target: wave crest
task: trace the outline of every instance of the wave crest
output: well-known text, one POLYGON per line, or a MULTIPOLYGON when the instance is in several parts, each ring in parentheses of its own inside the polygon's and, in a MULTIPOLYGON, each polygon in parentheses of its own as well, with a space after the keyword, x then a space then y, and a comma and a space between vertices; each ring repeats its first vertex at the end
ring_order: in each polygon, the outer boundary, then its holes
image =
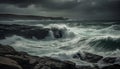
POLYGON ((108 37, 104 36, 106 37, 100 37, 99 35, 99 38, 92 38, 89 43, 89 45, 93 47, 98 50, 107 50, 105 51, 110 50, 110 51, 113 50, 120 49, 120 37, 114 37, 106 36, 108 37))

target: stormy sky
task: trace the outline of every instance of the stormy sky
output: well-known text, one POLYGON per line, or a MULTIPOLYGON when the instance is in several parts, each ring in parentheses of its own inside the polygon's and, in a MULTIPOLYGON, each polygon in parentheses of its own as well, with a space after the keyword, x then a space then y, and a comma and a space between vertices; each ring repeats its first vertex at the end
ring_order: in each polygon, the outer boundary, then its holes
POLYGON ((12 13, 15 14, 27 14, 32 15, 49 16, 59 16, 72 18, 83 19, 120 19, 120 0, 0 0, 0 14, 12 13))

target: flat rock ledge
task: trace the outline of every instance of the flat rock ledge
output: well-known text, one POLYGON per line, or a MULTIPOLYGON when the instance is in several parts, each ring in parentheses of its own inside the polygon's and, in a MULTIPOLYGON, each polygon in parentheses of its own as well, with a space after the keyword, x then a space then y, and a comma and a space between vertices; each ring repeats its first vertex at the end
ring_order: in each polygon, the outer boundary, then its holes
POLYGON ((120 69, 120 65, 119 64, 115 64, 116 59, 117 57, 112 58, 110 57, 103 58, 103 57, 88 53, 86 53, 86 56, 82 57, 81 58, 80 54, 78 54, 74 55, 74 58, 79 58, 84 61, 89 62, 92 64, 93 64, 93 66, 89 66, 77 65, 74 63, 70 61, 62 61, 54 58, 48 57, 41 57, 29 55, 28 53, 24 52, 19 52, 15 50, 15 49, 10 46, 4 45, 0 45, 0 69, 120 69), (98 64, 97 66, 97 62, 99 62, 102 61, 102 63, 106 64, 110 64, 109 65, 101 67, 100 68, 98 64), (94 58, 95 57, 97 58, 94 58))

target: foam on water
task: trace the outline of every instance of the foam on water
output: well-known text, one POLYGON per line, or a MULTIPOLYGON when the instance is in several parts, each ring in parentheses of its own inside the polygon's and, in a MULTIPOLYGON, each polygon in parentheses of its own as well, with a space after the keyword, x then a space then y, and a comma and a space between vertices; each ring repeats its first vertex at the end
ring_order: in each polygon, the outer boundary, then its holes
POLYGON ((99 28, 93 25, 94 26, 87 26, 87 28, 85 24, 85 26, 80 24, 72 24, 76 26, 71 26, 71 24, 50 24, 46 25, 42 24, 37 24, 34 26, 41 26, 47 28, 57 28, 62 30, 62 34, 64 34, 64 36, 62 38, 58 39, 55 38, 52 31, 49 31, 49 36, 42 40, 37 40, 37 39, 33 37, 33 39, 26 39, 22 37, 14 35, 15 36, 10 37, 6 37, 6 39, 0 40, 0 44, 6 45, 10 45, 14 47, 16 50, 21 51, 25 51, 33 55, 44 56, 50 56, 56 58, 58 58, 62 60, 69 60, 74 61, 74 62, 83 64, 84 62, 85 64, 87 63, 79 60, 79 63, 77 59, 76 60, 72 58, 73 54, 74 54, 80 51, 86 51, 97 54, 104 56, 110 56, 114 55, 115 56, 119 56, 120 50, 119 51, 120 41, 120 35, 119 37, 120 31, 118 31, 119 26, 112 25, 104 27, 100 26, 103 28, 99 28), (113 50, 110 49, 113 45, 114 49, 112 48, 113 50), (108 50, 109 49, 111 50, 108 50))

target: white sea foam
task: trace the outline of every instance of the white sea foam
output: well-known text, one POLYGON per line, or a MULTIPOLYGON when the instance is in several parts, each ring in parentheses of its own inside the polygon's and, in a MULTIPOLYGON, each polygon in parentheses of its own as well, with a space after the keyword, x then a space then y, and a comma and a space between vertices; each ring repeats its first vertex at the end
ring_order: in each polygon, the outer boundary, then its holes
POLYGON ((0 40, 0 44, 6 45, 10 45, 13 46, 16 50, 21 51, 25 51, 33 55, 44 56, 50 56, 56 58, 58 58, 64 60, 70 60, 75 62, 78 63, 80 62, 81 64, 85 63, 86 65, 86 62, 76 60, 72 58, 73 54, 74 54, 80 51, 86 51, 97 54, 104 56, 112 56, 110 55, 118 56, 120 52, 119 48, 111 51, 102 51, 102 48, 105 48, 101 46, 101 47, 98 45, 105 45, 105 43, 106 41, 106 45, 108 41, 108 40, 114 43, 115 41, 115 43, 119 42, 120 38, 119 33, 120 35, 120 32, 113 28, 115 26, 111 26, 103 28, 99 28, 92 26, 88 26, 86 27, 82 25, 81 24, 77 26, 77 24, 73 24, 74 26, 70 26, 71 24, 51 24, 45 25, 41 24, 37 24, 33 26, 38 26, 46 28, 51 28, 49 29, 56 28, 62 30, 63 37, 59 39, 55 39, 54 34, 53 36, 53 31, 50 30, 49 32, 49 36, 42 40, 37 40, 37 38, 33 37, 33 39, 26 39, 22 37, 15 35, 10 37, 6 37, 6 39, 0 40), (97 48, 101 50, 101 51, 94 50, 97 49, 97 48), (103 42, 100 41, 105 41, 105 42, 101 43, 103 42), (91 43, 93 43, 92 47, 91 44, 91 43))

